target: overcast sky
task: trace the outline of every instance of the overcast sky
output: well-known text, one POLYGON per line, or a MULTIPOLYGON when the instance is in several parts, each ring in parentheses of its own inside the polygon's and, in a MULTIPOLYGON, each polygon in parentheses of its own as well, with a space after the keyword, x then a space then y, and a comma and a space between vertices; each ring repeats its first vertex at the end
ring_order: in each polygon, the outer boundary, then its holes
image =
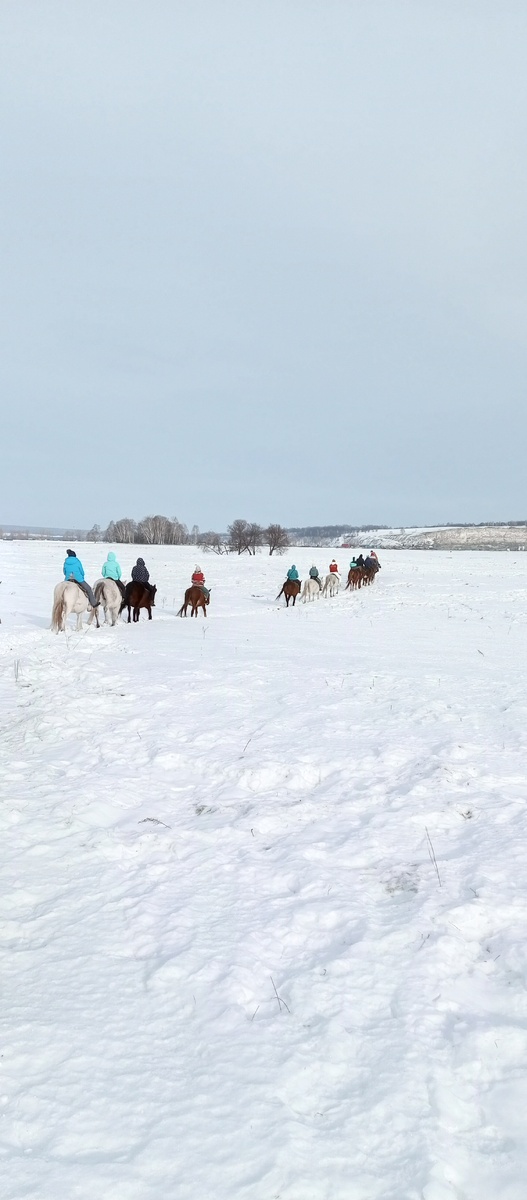
POLYGON ((1 425, 0 522, 79 526, 159 512, 205 528, 223 528, 235 517, 295 524, 379 521, 398 524, 521 518, 527 516, 527 3, 510 0, 237 0, 4 0, 0 8, 0 193, 2 421, 1 425))

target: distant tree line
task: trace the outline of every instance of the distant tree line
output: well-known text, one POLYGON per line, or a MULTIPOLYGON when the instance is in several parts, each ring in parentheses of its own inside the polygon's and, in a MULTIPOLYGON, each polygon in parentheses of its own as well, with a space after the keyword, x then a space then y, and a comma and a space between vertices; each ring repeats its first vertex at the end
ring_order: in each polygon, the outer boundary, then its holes
POLYGON ((353 525, 318 526, 302 527, 289 527, 287 531, 293 541, 297 541, 301 539, 310 539, 333 540, 339 537, 365 531, 380 530, 391 528, 390 526, 374 524, 353 525))
POLYGON ((191 531, 176 518, 155 515, 146 517, 137 522, 129 517, 110 522, 105 530, 96 524, 87 532, 71 529, 65 532, 62 541, 73 541, 108 542, 120 544, 161 545, 196 545, 204 550, 221 554, 230 552, 253 555, 261 548, 268 547, 269 555, 283 553, 290 543, 287 532, 281 525, 273 523, 266 527, 243 519, 237 519, 228 528, 226 533, 212 531, 200 532, 198 526, 194 525, 191 531))

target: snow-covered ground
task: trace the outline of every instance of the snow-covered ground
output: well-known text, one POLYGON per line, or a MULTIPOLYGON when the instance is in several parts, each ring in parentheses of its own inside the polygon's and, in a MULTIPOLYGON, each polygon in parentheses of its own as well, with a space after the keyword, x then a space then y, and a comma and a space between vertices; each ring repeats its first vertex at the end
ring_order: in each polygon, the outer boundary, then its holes
MULTIPOLYGON (((382 554, 382 573, 372 589, 287 610, 276 602, 287 560, 203 557, 213 599, 206 621, 175 618, 195 558, 193 549, 161 548, 143 552, 160 591, 153 621, 56 636, 48 632, 53 586, 61 576, 63 546, 15 542, 0 546, 0 658, 2 919, 1 1200, 524 1200, 527 1193, 527 555, 393 552, 382 554)), ((91 582, 98 576, 105 549, 79 546, 91 582)), ((325 570, 330 553, 294 550, 303 575, 314 557, 325 570)), ((129 572, 133 556, 123 548, 122 567, 129 572)))

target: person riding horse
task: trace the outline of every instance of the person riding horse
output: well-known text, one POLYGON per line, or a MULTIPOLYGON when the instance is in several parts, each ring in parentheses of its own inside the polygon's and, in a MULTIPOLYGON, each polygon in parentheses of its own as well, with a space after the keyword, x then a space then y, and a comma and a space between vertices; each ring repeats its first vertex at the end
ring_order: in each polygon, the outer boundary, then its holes
POLYGON ((376 573, 380 568, 376 555, 374 556, 368 555, 364 561, 364 569, 372 571, 376 573))
POLYGON ((122 596, 124 597, 125 591, 124 585, 121 580, 122 571, 114 552, 109 552, 106 560, 102 566, 102 574, 103 578, 113 580, 117 585, 122 596))
POLYGON ((200 565, 195 565, 194 571, 191 577, 191 583, 196 586, 200 587, 207 600, 209 599, 210 595, 209 589, 205 588, 205 577, 200 565))
POLYGON ((137 558, 136 565, 132 568, 131 577, 132 581, 140 583, 148 587, 153 597, 154 593, 153 585, 149 581, 150 577, 148 569, 147 569, 143 558, 137 558))
POLYGON ((299 581, 299 576, 298 571, 294 563, 287 572, 286 576, 286 580, 290 582, 294 582, 299 581))
POLYGON ((309 577, 317 582, 321 591, 322 588, 322 581, 319 575, 318 568, 313 564, 310 569, 309 573, 309 577))
POLYGON ((75 582, 87 597, 90 605, 95 612, 98 606, 98 602, 94 594, 90 585, 86 582, 84 574, 84 569, 81 562, 78 558, 75 551, 68 549, 63 568, 64 577, 67 582, 71 581, 75 582))

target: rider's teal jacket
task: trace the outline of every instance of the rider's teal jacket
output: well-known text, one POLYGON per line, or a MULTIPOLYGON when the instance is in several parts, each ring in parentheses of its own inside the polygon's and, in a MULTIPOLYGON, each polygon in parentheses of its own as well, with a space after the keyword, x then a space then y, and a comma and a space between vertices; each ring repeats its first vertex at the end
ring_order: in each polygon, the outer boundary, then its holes
POLYGON ((102 572, 103 577, 115 580, 121 580, 121 568, 117 560, 114 552, 109 552, 107 556, 107 560, 103 563, 102 572))
POLYGON ((293 566, 287 571, 287 580, 294 581, 299 579, 298 571, 295 565, 291 565, 293 566))
POLYGON ((318 569, 314 566, 310 568, 309 574, 311 578, 318 578, 319 574, 318 569))
POLYGON ((65 579, 69 580, 72 575, 75 581, 80 583, 84 582, 84 570, 80 561, 77 557, 68 556, 64 563, 63 571, 65 579))

